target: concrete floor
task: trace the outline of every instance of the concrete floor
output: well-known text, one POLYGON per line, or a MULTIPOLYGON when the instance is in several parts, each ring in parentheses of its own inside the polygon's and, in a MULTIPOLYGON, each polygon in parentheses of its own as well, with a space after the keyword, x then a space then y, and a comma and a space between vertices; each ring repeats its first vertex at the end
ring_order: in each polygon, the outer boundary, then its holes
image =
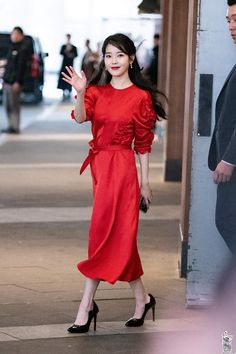
POLYGON ((178 269, 179 250, 178 245, 178 226, 180 195, 180 183, 164 183, 162 179, 163 169, 162 162, 163 140, 155 142, 150 160, 151 164, 150 178, 154 195, 152 209, 146 216, 141 215, 139 231, 139 249, 145 273, 143 278, 147 291, 152 293, 157 299, 157 322, 150 321, 150 316, 143 327, 129 330, 123 324, 132 314, 134 303, 130 289, 126 283, 119 282, 114 286, 104 283, 98 289, 96 299, 100 309, 96 334, 91 330, 88 334, 72 336, 67 334, 66 329, 74 320, 83 289, 83 278, 76 268, 76 263, 87 256, 87 236, 92 203, 91 182, 88 168, 83 175, 79 177, 79 168, 88 150, 87 143, 90 132, 89 123, 78 127, 70 118, 70 105, 56 104, 43 109, 36 108, 37 118, 29 120, 29 109, 22 134, 18 136, 0 136, 0 239, 1 243, 0 274, 0 353, 44 354, 85 353, 93 354, 118 353, 140 353, 144 354, 163 353, 160 343, 184 336, 186 331, 195 329, 201 312, 185 308, 185 280, 179 278, 178 269))

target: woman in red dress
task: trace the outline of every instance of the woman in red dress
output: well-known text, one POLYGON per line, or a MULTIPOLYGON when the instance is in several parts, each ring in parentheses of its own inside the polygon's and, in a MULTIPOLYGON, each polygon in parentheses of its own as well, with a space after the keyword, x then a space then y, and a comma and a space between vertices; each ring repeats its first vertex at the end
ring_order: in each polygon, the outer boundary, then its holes
POLYGON ((66 67, 67 73, 62 73, 65 81, 74 87, 77 93, 75 107, 71 116, 79 123, 91 120, 93 140, 89 142, 90 148, 89 153, 81 168, 81 173, 90 164, 93 186, 94 202, 89 234, 88 259, 78 262, 78 268, 86 277, 85 288, 74 325, 67 330, 72 333, 83 333, 89 330, 90 323, 94 318, 94 329, 96 329, 96 321, 98 308, 94 300, 95 293, 100 281, 106 281, 112 284, 119 280, 129 282, 135 296, 136 304, 134 316, 125 323, 129 327, 139 326, 143 325, 145 316, 148 310, 152 308, 153 312, 153 321, 156 301, 152 295, 146 293, 141 278, 143 271, 137 248, 137 236, 139 212, 140 194, 148 206, 151 201, 152 195, 148 178, 149 155, 154 135, 153 130, 158 116, 165 118, 165 113, 161 105, 156 99, 156 93, 142 77, 140 68, 135 55, 136 49, 132 40, 123 34, 114 34, 105 40, 102 48, 103 58, 98 72, 88 85, 84 72, 78 75, 72 67, 66 67), (138 180, 134 152, 135 151, 139 157, 141 171, 140 186, 138 180), (131 146, 134 141, 134 151, 131 146))

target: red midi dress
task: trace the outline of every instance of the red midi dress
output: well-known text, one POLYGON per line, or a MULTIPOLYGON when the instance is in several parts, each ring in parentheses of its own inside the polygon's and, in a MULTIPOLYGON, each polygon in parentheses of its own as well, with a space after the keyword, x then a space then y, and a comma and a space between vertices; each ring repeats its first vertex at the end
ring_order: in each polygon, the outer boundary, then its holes
MULTIPOLYGON (((155 125, 157 115, 153 108, 150 94, 134 85, 124 89, 116 89, 110 84, 102 86, 88 86, 85 95, 86 121, 91 120, 93 140, 89 142, 90 148, 89 153, 81 168, 81 174, 90 163, 93 186, 94 201, 89 234, 88 259, 79 262, 77 266, 81 273, 90 278, 106 281, 113 284, 117 281, 132 281, 139 278, 143 273, 142 267, 137 247, 137 239, 140 191, 135 160, 134 152, 141 154, 150 152, 154 135, 152 131, 155 125)), ((71 117, 74 118, 74 110, 71 117)))

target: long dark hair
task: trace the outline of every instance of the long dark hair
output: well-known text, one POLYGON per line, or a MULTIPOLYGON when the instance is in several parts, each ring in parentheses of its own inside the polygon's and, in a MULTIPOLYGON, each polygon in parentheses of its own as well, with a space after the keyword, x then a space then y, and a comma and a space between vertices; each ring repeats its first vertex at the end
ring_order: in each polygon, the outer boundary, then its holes
POLYGON ((103 57, 100 63, 98 70, 91 79, 89 84, 96 85, 105 85, 110 83, 112 76, 105 68, 104 58, 106 50, 107 45, 110 44, 116 47, 126 54, 130 57, 134 57, 134 60, 132 64, 132 69, 130 66, 128 72, 131 82, 138 87, 149 92, 151 96, 154 110, 157 114, 157 119, 160 118, 166 119, 166 114, 161 102, 158 101, 157 96, 161 94, 164 98, 166 96, 154 87, 153 87, 152 83, 143 76, 135 54, 136 54, 136 48, 132 40, 127 36, 121 33, 117 33, 106 38, 104 42, 102 47, 102 51, 103 57))

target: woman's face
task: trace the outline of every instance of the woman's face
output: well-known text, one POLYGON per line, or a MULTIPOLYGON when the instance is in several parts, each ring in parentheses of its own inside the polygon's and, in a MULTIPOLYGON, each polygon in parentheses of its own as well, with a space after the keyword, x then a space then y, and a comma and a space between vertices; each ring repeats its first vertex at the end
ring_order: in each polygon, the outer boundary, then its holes
POLYGON ((116 76, 119 77, 127 74, 128 73, 130 62, 131 64, 133 60, 129 58, 129 56, 121 51, 120 49, 110 44, 108 44, 106 48, 104 59, 105 67, 112 76, 116 76))

